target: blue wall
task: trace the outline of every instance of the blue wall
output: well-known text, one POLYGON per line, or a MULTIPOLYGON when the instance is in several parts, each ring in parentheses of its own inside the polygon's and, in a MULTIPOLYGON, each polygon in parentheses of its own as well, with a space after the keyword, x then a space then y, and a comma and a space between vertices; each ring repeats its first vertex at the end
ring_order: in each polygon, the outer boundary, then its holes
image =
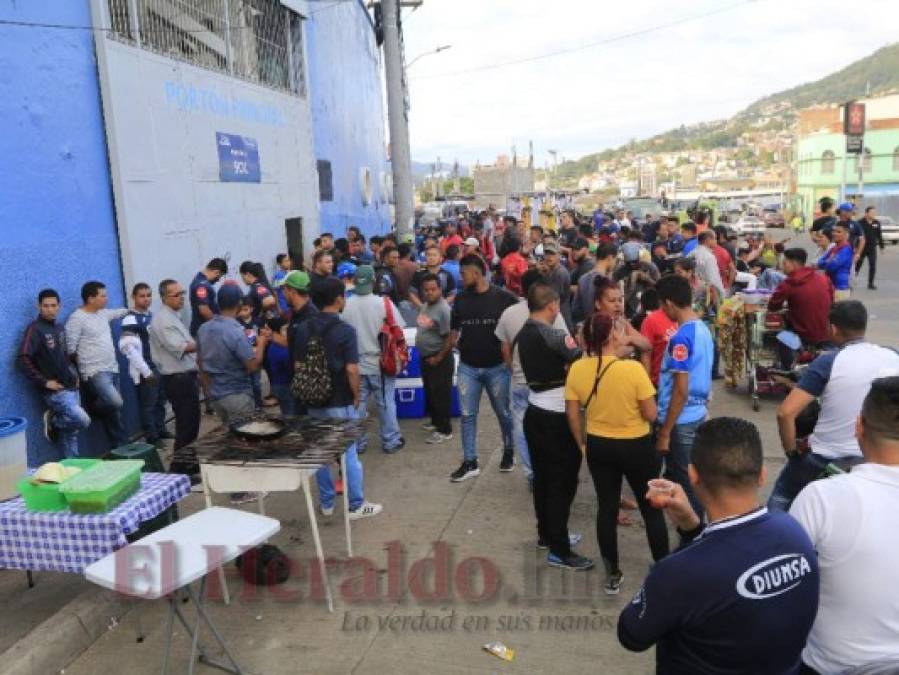
POLYGON ((348 225, 358 225, 367 236, 390 231, 389 201, 382 188, 381 175, 387 168, 380 60, 372 26, 361 1, 329 4, 311 3, 310 19, 305 24, 308 83, 308 92, 313 118, 316 159, 330 160, 332 168, 334 200, 320 203, 321 231, 343 236, 348 225), (372 200, 368 206, 363 206, 360 167, 370 167, 373 187, 372 200))
MULTIPOLYGON (((41 423, 42 406, 31 384, 15 369, 14 358, 23 329, 36 315, 36 292, 48 286, 58 289, 63 300, 62 320, 80 304, 80 284, 91 278, 107 283, 111 306, 122 306, 123 299, 121 271, 92 34, 88 31, 49 29, 0 25, 0 119, 4 120, 0 153, 6 166, 0 184, 0 275, 5 281, 0 298, 0 315, 5 316, 5 328, 0 334, 0 415, 20 415, 28 417, 30 465, 56 456, 56 450, 43 439, 41 423)), ((0 0, 0 19, 88 26, 91 22, 88 0, 0 0)), ((98 430, 91 429, 82 441, 82 449, 89 452, 103 449, 98 430)))

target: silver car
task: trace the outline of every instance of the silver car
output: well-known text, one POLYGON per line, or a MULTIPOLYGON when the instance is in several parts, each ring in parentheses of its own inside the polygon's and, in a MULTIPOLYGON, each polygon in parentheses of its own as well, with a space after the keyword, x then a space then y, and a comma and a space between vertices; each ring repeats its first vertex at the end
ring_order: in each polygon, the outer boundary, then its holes
POLYGON ((881 225, 882 239, 885 244, 899 244, 899 225, 891 217, 881 216, 878 219, 881 225))

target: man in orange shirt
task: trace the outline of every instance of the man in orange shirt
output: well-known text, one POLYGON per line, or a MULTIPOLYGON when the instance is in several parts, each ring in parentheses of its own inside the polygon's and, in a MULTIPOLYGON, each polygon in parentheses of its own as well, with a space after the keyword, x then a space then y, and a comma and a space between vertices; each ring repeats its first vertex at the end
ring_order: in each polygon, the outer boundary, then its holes
POLYGON ((656 309, 648 314, 644 320, 640 329, 641 334, 650 341, 652 347, 650 363, 650 378, 654 386, 658 385, 662 362, 670 339, 677 330, 677 323, 669 318, 661 309, 656 309))

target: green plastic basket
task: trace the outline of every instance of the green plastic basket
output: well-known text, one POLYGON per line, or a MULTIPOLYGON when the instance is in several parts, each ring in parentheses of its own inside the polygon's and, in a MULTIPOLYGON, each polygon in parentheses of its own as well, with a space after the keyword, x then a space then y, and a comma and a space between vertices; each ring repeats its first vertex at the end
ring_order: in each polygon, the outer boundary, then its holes
POLYGON ((143 460, 119 460, 104 462, 71 478, 60 486, 60 492, 65 498, 71 511, 75 513, 104 513, 114 508, 139 490, 141 470, 144 464, 143 460))
MULTIPOLYGON (((68 509, 68 503, 59 488, 63 484, 45 483, 33 484, 30 478, 23 478, 17 482, 17 490, 24 500, 28 511, 45 512, 61 511, 68 509)), ((101 463, 101 460, 85 458, 64 459, 59 463, 64 466, 72 466, 80 468, 83 472, 101 463)), ((73 480, 74 476, 67 480, 73 480)))

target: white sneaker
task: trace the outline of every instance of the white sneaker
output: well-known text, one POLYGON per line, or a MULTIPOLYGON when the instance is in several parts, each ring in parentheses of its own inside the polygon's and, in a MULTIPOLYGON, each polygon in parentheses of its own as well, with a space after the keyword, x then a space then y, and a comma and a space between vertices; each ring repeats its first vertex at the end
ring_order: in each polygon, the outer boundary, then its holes
POLYGON ((334 506, 328 507, 320 506, 320 511, 323 516, 328 517, 332 516, 335 510, 334 506))
POLYGON ((432 444, 438 444, 443 443, 452 439, 453 437, 452 433, 446 434, 436 431, 434 431, 425 439, 425 443, 432 444))
POLYGON ((349 520, 355 520, 375 516, 379 514, 383 509, 382 505, 365 501, 365 502, 356 509, 349 512, 349 520))
POLYGON ((436 427, 430 422, 426 422, 421 425, 422 429, 426 431, 436 431, 436 427))

